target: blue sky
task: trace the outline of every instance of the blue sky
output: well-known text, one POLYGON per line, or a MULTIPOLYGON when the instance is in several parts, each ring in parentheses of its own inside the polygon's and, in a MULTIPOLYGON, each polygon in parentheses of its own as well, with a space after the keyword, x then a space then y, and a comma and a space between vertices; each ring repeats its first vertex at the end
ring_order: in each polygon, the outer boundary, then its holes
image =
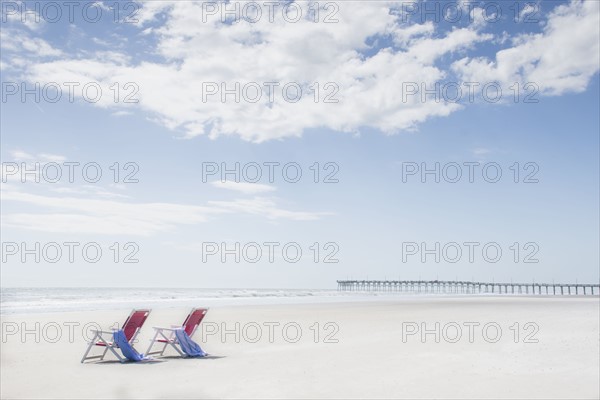
POLYGON ((459 23, 431 22, 416 14, 406 20, 390 11, 403 3, 340 3, 336 24, 285 21, 225 24, 217 18, 202 24, 201 6, 193 2, 140 3, 138 24, 115 24, 110 17, 93 24, 85 21, 25 24, 3 9, 1 70, 4 94, 11 83, 95 82, 103 88, 103 99, 94 105, 77 96, 75 102, 21 101, 17 93, 2 100, 2 286, 129 286, 335 288, 335 279, 473 279, 483 281, 599 281, 599 157, 598 2, 543 1, 536 4, 536 24, 513 20, 509 6, 502 7, 503 17, 492 23, 476 16, 491 2, 472 3, 473 21, 463 18, 459 23), (314 102, 311 95, 294 104, 276 97, 274 104, 225 101, 201 101, 202 82, 254 82, 298 82, 304 89, 315 82, 337 84, 337 103, 314 102), (298 183, 288 183, 277 169, 274 181, 219 183, 218 175, 202 180, 203 163, 298 163, 303 175, 298 183), (402 83, 428 84, 454 82, 494 83, 504 91, 498 103, 487 102, 479 96, 455 103, 416 96, 402 102, 402 83), (297 243, 304 255, 297 263, 288 262, 276 249, 274 263, 264 255, 260 262, 221 262, 220 254, 203 257, 203 242, 229 245, 268 242, 297 243), (93 185, 77 176, 74 182, 22 182, 21 175, 6 172, 13 166, 54 163, 99 163, 104 177, 93 185), (38 262, 7 253, 7 241, 30 247, 56 242, 99 243, 104 254, 98 263, 86 262, 77 251, 76 261, 38 262), (424 184, 419 175, 402 178, 407 165, 462 163, 497 163, 503 175, 497 183, 486 182, 477 168, 473 184, 464 176, 458 183, 435 182, 430 174, 424 184), (407 242, 431 247, 458 242, 464 254, 455 262, 405 254, 407 242), (134 82, 139 88, 137 104, 111 103, 109 86, 115 82, 134 82), (136 163, 138 183, 113 183, 109 166, 136 163), (538 90, 535 103, 513 102, 510 86, 534 82, 538 90), (136 244, 138 263, 123 263, 124 249, 115 263, 110 245, 136 244), (486 262, 480 249, 491 242, 503 251, 498 262, 486 262), (523 183, 525 163, 535 163, 537 183, 523 183), (335 163, 337 183, 324 183, 325 166, 335 163), (474 262, 468 260, 464 242, 477 242, 474 262), (315 161, 320 164, 319 183, 312 181, 315 161), (512 165, 519 163, 519 183, 514 183, 512 165), (336 263, 325 263, 324 256, 335 250, 336 263), (314 242, 319 243, 318 263, 314 258, 314 242), (514 259, 514 242, 520 247, 517 263, 514 259), (533 264, 523 258, 535 249, 533 264))

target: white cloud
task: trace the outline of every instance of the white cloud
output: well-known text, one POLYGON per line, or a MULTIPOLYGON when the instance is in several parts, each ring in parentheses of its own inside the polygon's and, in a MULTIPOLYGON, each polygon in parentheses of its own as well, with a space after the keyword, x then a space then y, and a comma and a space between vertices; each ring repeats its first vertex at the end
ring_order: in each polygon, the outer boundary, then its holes
POLYGON ((453 69, 460 74, 464 81, 485 82, 498 81, 507 87, 517 82, 523 83, 530 82, 536 83, 544 95, 560 95, 567 92, 583 92, 587 87, 590 80, 600 69, 600 38, 597 30, 600 25, 600 3, 596 1, 588 1, 572 0, 569 4, 557 6, 549 15, 542 33, 521 35, 513 39, 514 47, 499 51, 493 61, 484 57, 476 58, 466 57, 453 63, 453 69))
POLYGON ((224 182, 220 181, 211 182, 211 186, 212 185, 218 188, 236 191, 245 194, 256 194, 270 192, 277 190, 275 187, 269 185, 263 184, 244 182, 238 182, 228 181, 224 182))
POLYGON ((129 111, 120 110, 120 111, 113 112, 111 115, 116 117, 120 117, 125 116, 132 115, 133 113, 129 111))
POLYGON ((154 222, 148 219, 125 219, 111 215, 102 216, 96 215, 58 213, 47 214, 40 213, 16 213, 3 216, 2 225, 7 228, 17 228, 44 232, 61 233, 94 234, 133 235, 148 236, 164 230, 172 228, 172 225, 167 225, 154 222))
POLYGON ((49 162, 54 162, 58 163, 66 161, 66 157, 61 155, 52 154, 46 153, 31 154, 20 150, 11 150, 10 154, 14 161, 28 161, 44 163, 49 162))
POLYGON ((3 25, 12 26, 23 26, 33 31, 39 30, 45 26, 46 22, 42 15, 37 11, 41 11, 42 3, 31 7, 24 2, 14 2, 5 2, 2 6, 2 21, 3 25), (25 13, 24 10, 28 10, 25 13))
POLYGON ((435 29, 433 22, 429 21, 422 24, 414 24, 404 28, 405 29, 395 29, 393 32, 393 39, 396 45, 404 47, 408 46, 409 43, 416 38, 420 38, 429 36, 434 33, 435 29))
POLYGON ((116 193, 112 191, 106 189, 100 186, 87 185, 83 185, 79 187, 69 187, 65 186, 57 187, 49 186, 49 190, 56 193, 71 195, 90 195, 99 197, 110 198, 116 198, 127 199, 131 197, 131 196, 120 193, 116 193))
POLYGON ((3 212, 2 226, 48 232, 71 233, 122 234, 146 236, 172 230, 181 225, 195 225, 224 214, 249 214, 273 220, 282 219, 303 221, 319 219, 330 213, 295 211, 280 208, 273 199, 262 198, 228 201, 210 201, 204 206, 158 202, 150 203, 143 203, 127 201, 117 201, 121 196, 109 192, 105 193, 100 188, 90 191, 89 186, 82 189, 72 188, 53 190, 68 195, 59 197, 29 193, 21 190, 13 184, 2 184, 1 193, 2 202, 14 202, 27 205, 38 212, 21 213, 3 212), (84 194, 91 197, 75 197, 74 194, 84 194))
POLYGON ((487 15, 483 8, 475 7, 471 9, 469 15, 471 20, 474 25, 480 27, 486 24, 488 20, 495 21, 499 17, 495 13, 487 15))
POLYGON ((4 185, 2 189, 2 201, 14 201, 44 208, 63 211, 63 213, 7 214, 2 216, 7 226, 14 226, 22 222, 23 228, 47 231, 55 231, 62 232, 61 227, 68 227, 74 232, 86 232, 91 229, 95 229, 94 225, 78 226, 73 223, 79 218, 85 219, 103 220, 107 222, 98 225, 98 233, 107 233, 107 227, 111 227, 113 234, 121 232, 130 234, 149 235, 165 229, 170 229, 179 224, 192 224, 206 221, 209 215, 219 212, 211 208, 164 203, 138 203, 120 202, 112 200, 82 198, 78 197, 56 197, 26 193, 4 185), (59 215, 65 215, 65 221, 55 226, 44 222, 56 221, 59 215), (39 223, 35 223, 37 217, 39 217, 39 223), (119 229, 121 225, 125 230, 119 229), (25 219, 25 215, 31 216, 25 219))
POLYGON ((285 219, 301 221, 318 220, 320 217, 334 214, 327 212, 320 212, 318 213, 312 212, 292 211, 279 208, 272 199, 256 197, 252 199, 240 199, 232 201, 209 201, 208 204, 224 210, 240 213, 263 216, 269 219, 285 219))
MULTIPOLYGON (((103 96, 96 106, 124 110, 136 106, 148 113, 150 119, 190 137, 205 135, 214 138, 224 135, 237 135, 245 140, 257 142, 301 135, 306 129, 323 128, 352 133, 365 127, 376 128, 388 134, 414 129, 429 118, 446 116, 462 108, 459 104, 444 102, 422 102, 417 96, 407 101, 401 94, 403 82, 425 83, 429 86, 455 75, 463 81, 489 82, 498 80, 508 85, 515 82, 533 81, 541 85, 543 94, 559 94, 570 91, 578 92, 585 89, 590 79, 598 70, 598 1, 575 1, 553 9, 541 34, 522 35, 512 39, 513 47, 498 51, 494 61, 471 54, 481 42, 502 46, 504 38, 483 32, 487 27, 480 8, 471 11, 472 24, 447 31, 431 23, 404 23, 391 11, 392 2, 339 2, 338 23, 315 23, 306 19, 287 24, 277 9, 274 22, 263 16, 258 23, 241 22, 224 24, 219 13, 209 16, 203 23, 202 1, 144 2, 138 17, 139 36, 148 47, 137 49, 153 56, 143 61, 124 51, 84 52, 68 56, 34 41, 20 47, 38 47, 45 54, 58 56, 52 60, 33 58, 22 67, 29 79, 35 81, 78 82, 100 82, 104 93, 111 93, 110 86, 115 82, 135 82, 139 87, 138 104, 116 104, 110 96, 103 96), (256 82, 265 90, 257 103, 245 101, 235 102, 231 95, 224 104, 217 95, 204 102, 202 94, 208 82, 225 83, 227 88, 256 82), (299 83, 303 91, 302 99, 295 103, 283 101, 280 87, 287 83, 299 83), (274 103, 269 102, 264 82, 279 82, 274 103), (324 97, 334 92, 335 86, 323 87, 329 81, 340 87, 334 96, 338 103, 323 103, 324 97), (319 101, 315 102, 308 86, 319 81, 319 101)), ((311 2, 298 2, 306 14, 311 2)), ((13 39, 7 46, 16 46, 13 39)))
POLYGON ((10 160, 5 160, 3 161, 0 169, 1 181, 4 185, 5 182, 40 182, 42 174, 42 166, 52 161, 57 160, 64 161, 65 157, 46 154, 33 154, 20 150, 11 150, 9 152, 10 160))
POLYGON ((458 50, 468 48, 479 42, 490 40, 494 37, 489 34, 481 34, 474 30, 469 28, 463 28, 459 29, 454 29, 442 38, 426 38, 415 42, 413 46, 409 49, 409 54, 426 65, 432 65, 438 58, 447 53, 454 52, 458 50))
POLYGON ((30 34, 23 30, 8 27, 1 30, 0 33, 0 39, 3 51, 20 52, 24 52, 29 53, 27 57, 32 57, 36 58, 41 57, 55 57, 63 55, 62 51, 55 48, 45 40, 38 37, 32 37, 30 34))
POLYGON ((490 150, 486 148, 476 148, 474 149, 473 150, 473 154, 477 156, 480 156, 485 155, 490 153, 490 150))
POLYGON ((16 161, 25 161, 32 160, 36 157, 28 153, 21 150, 14 150, 10 152, 11 157, 16 161))
POLYGON ((519 22, 526 22, 530 21, 533 22, 538 21, 537 15, 538 15, 541 5, 541 0, 538 0, 534 3, 526 3, 522 8, 517 18, 519 22))
POLYGON ((50 162, 61 163, 67 160, 65 156, 45 153, 40 153, 42 154, 38 154, 38 156, 41 162, 50 162))
POLYGON ((1 170, 2 174, 2 182, 6 182, 12 180, 20 181, 25 173, 30 179, 36 175, 38 180, 41 172, 41 166, 45 165, 51 162, 60 163, 66 161, 66 157, 60 155, 45 153, 32 154, 21 150, 11 150, 9 153, 11 159, 3 161, 1 170))
MULTIPOLYGON (((363 127, 374 127, 388 133, 414 129, 417 124, 433 116, 444 116, 460 108, 457 104, 405 102, 399 94, 401 83, 408 78, 418 82, 434 82, 444 78, 445 72, 434 64, 445 54, 463 51, 491 37, 470 28, 457 29, 434 38, 432 24, 414 25, 400 24, 385 2, 339 3, 338 23, 315 23, 305 19, 295 24, 284 22, 280 9, 275 12, 275 21, 270 23, 267 17, 254 24, 242 21, 234 24, 222 24, 219 14, 210 17, 206 23, 202 23, 202 2, 187 1, 167 3, 145 2, 140 17, 140 31, 145 31, 151 24, 157 47, 146 50, 161 57, 162 61, 133 61, 124 56, 101 57, 98 53, 91 57, 74 57, 32 64, 27 70, 30 79, 45 81, 98 81, 108 93, 111 82, 136 82, 139 86, 139 106, 165 126, 182 132, 187 136, 208 135, 213 138, 223 135, 238 135, 246 140, 260 142, 266 140, 301 135, 306 129, 322 127, 347 132, 354 132, 363 127), (206 102, 202 100, 203 82, 225 82, 230 89, 236 80, 242 85, 257 81, 266 91, 257 103, 229 101, 223 104, 216 95, 206 102), (410 42, 407 51, 392 47, 382 48, 367 58, 362 52, 374 50, 368 43, 369 38, 390 34, 399 43, 410 42), (287 83, 299 83, 303 88, 303 95, 300 101, 293 103, 282 100, 281 87, 287 83), (274 104, 269 102, 264 82, 280 82, 274 104), (334 96, 338 103, 323 103, 325 96, 334 92, 335 86, 323 87, 328 82, 334 82, 340 88, 334 96), (319 81, 320 91, 317 104, 307 86, 319 81)), ((113 100, 106 98, 95 104, 102 107, 115 107, 113 100)), ((298 2, 306 14, 310 2, 298 2)))

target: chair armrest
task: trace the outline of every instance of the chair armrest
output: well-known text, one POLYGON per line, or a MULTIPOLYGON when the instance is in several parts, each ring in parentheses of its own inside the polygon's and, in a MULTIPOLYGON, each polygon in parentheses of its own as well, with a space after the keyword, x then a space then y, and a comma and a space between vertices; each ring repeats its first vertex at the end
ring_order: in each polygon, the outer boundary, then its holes
POLYGON ((117 331, 116 330, 110 331, 96 330, 92 330, 92 332, 103 334, 108 334, 112 335, 112 334, 117 331))
POLYGON ((174 327, 170 328, 160 327, 153 327, 153 329, 158 330, 175 331, 181 329, 183 329, 183 327, 174 327))

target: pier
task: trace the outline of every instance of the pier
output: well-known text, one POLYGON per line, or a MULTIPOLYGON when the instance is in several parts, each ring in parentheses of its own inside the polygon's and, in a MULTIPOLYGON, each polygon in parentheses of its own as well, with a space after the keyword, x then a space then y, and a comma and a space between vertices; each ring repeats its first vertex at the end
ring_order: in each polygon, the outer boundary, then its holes
POLYGON ((337 280, 338 291, 363 292, 443 293, 450 294, 478 294, 482 293, 501 294, 563 295, 600 295, 600 284, 591 284, 537 283, 491 283, 464 281, 441 281, 437 280, 431 281, 415 280, 417 281, 397 280, 392 281, 386 280, 337 280))

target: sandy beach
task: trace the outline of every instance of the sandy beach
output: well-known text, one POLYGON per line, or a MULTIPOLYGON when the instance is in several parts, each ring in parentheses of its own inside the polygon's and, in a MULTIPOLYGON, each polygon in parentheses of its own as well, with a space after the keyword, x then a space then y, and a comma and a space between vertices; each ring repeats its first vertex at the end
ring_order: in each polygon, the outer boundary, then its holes
MULTIPOLYGON (((86 346, 85 334, 97 324, 106 329, 123 320, 130 310, 2 315, 1 380, 1 397, 6 399, 59 398, 458 398, 599 398, 599 302, 597 297, 412 297, 391 300, 318 304, 230 306, 212 308, 194 337, 211 356, 203 359, 178 359, 173 351, 162 362, 121 364, 115 361, 79 363, 86 346)), ((168 326, 182 322, 188 308, 154 308, 135 346, 140 351, 146 351, 154 326, 168 326)))

